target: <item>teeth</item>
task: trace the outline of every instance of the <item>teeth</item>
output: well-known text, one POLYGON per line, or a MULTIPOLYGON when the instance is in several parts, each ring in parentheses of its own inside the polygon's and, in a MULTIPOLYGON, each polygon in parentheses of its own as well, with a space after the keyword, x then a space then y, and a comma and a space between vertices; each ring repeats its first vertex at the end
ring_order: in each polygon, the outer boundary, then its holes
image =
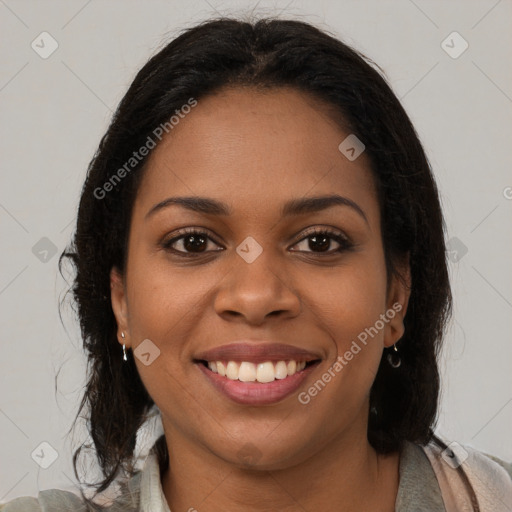
POLYGON ((285 361, 279 361, 275 366, 275 378, 278 379, 283 379, 287 377, 288 375, 287 369, 287 365, 285 361))
POLYGON ((236 380, 238 379, 239 371, 239 364, 233 361, 229 361, 226 368, 226 377, 232 380, 236 380))
MULTIPOLYGON (((222 376, 226 376, 226 370, 224 364, 221 362, 217 362, 212 364, 216 364, 218 374, 222 376)), ((215 370, 214 368, 209 366, 211 370, 215 372, 215 370)), ((210 366, 210 363, 209 364, 210 366)))
POLYGON ((275 364, 269 361, 257 364, 250 362, 244 361, 240 363, 233 361, 228 361, 226 365, 220 361, 212 361, 208 362, 208 368, 213 372, 226 377, 231 380, 238 380, 242 382, 253 382, 268 383, 278 379, 283 379, 296 373, 304 369, 306 365, 305 361, 299 362, 292 360, 290 361, 280 361, 275 364))
POLYGON ((245 382, 254 382, 257 377, 257 370, 255 364, 248 362, 242 362, 239 367, 238 374, 238 380, 245 382))
POLYGON ((261 383, 266 383, 271 382, 275 380, 275 375, 274 366, 272 362, 266 362, 258 364, 257 369, 256 380, 261 383))

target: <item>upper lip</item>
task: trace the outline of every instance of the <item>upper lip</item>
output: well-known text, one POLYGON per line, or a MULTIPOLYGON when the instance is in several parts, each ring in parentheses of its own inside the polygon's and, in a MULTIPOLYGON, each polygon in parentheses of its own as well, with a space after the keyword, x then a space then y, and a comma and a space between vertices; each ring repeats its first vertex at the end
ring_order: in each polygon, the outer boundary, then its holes
POLYGON ((260 343, 235 342, 207 350, 200 353, 195 356, 195 360, 210 361, 247 361, 257 363, 269 361, 293 360, 306 362, 321 359, 320 355, 295 346, 278 343, 260 343))

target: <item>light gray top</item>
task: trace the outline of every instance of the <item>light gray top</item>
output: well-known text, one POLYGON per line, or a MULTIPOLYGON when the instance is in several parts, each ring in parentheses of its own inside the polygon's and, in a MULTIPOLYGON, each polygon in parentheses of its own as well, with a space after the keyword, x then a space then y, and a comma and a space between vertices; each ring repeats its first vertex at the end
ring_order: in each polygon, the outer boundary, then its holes
MULTIPOLYGON (((437 478, 429 460, 421 446, 406 442, 400 458, 399 470, 400 480, 395 508, 395 512, 446 512, 437 478)), ((113 504, 105 509, 109 512, 170 512, 161 485, 159 466, 156 454, 152 449, 149 454, 142 470, 138 472, 125 484, 121 488, 121 494, 115 500, 113 504)), ((79 496, 70 492, 56 489, 52 489, 39 492, 38 498, 28 497, 17 498, 5 504, 0 506, 0 512, 88 512, 88 509, 79 496)), ((511 465, 492 457, 491 458, 502 466, 512 475, 511 465)))

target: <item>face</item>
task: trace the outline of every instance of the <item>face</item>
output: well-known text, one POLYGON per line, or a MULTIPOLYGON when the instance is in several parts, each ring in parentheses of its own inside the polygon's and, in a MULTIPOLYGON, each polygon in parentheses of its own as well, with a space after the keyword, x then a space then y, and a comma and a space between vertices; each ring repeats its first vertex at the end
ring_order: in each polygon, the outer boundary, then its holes
POLYGON ((135 201, 131 220, 127 264, 123 275, 114 267, 111 272, 112 302, 119 329, 119 341, 135 351, 135 362, 143 382, 161 412, 168 444, 185 443, 230 463, 278 469, 303 461, 327 447, 336 439, 366 439, 368 396, 384 349, 401 338, 408 294, 399 281, 386 275, 377 194, 366 154, 351 161, 337 148, 348 135, 329 117, 325 106, 306 94, 285 88, 264 92, 247 89, 226 89, 202 100, 172 130, 151 155, 135 201), (206 197, 208 201, 182 203, 168 199, 206 197), (308 201, 325 196, 338 196, 335 200, 308 201))

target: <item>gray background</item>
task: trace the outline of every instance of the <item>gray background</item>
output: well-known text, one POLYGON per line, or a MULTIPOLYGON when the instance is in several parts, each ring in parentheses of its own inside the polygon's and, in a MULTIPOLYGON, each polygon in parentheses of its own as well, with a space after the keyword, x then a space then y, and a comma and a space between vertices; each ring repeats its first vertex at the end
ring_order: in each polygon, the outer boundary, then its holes
MULTIPOLYGON (((0 234, 2 241, 0 277, 1 342, 0 451, 0 502, 22 495, 36 495, 39 489, 72 487, 71 449, 87 436, 80 429, 75 437, 66 436, 81 396, 85 368, 78 329, 69 307, 65 308, 62 327, 56 306, 67 286, 56 270, 58 255, 70 239, 80 191, 87 166, 109 122, 110 115, 138 70, 169 38, 196 22, 218 14, 278 15, 301 19, 331 30, 348 43, 361 50, 382 67, 417 128, 439 181, 453 260, 450 265, 455 301, 454 318, 448 330, 442 363, 443 389, 438 431, 447 440, 467 444, 512 461, 512 387, 512 297, 511 177, 512 40, 512 4, 511 0, 451 1, 285 1, 263 2, 207 0, 187 1, 28 1, 0 0, 1 34, 0 104, 2 113, 0 141, 0 234), (40 41, 44 30, 58 42, 58 49, 45 60, 30 46, 33 41, 48 52, 51 40, 40 41), (34 449, 48 463, 53 452, 48 447, 38 448, 41 442, 48 442, 59 456, 48 469, 43 469, 30 457, 34 449), (464 42, 451 32, 457 31, 470 47, 455 59, 442 48, 459 54, 464 42)), ((141 453, 159 431, 154 429, 140 442, 141 453)))

